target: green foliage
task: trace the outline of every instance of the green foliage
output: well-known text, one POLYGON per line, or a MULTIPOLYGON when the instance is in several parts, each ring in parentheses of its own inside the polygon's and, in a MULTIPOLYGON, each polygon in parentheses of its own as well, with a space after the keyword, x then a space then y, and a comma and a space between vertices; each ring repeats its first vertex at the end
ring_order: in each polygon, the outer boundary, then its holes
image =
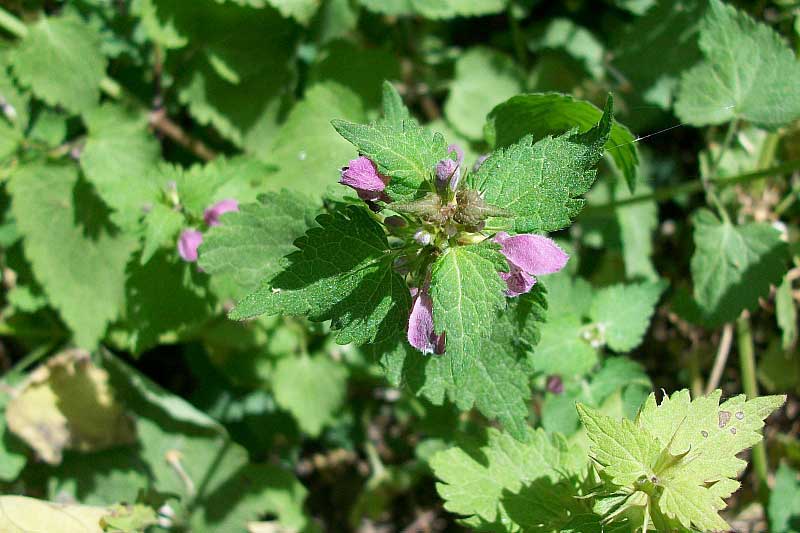
POLYGON ((61 105, 73 112, 85 111, 96 105, 99 99, 100 87, 106 68, 106 60, 99 48, 99 37, 82 21, 64 17, 51 18, 43 17, 28 30, 20 45, 11 54, 10 60, 15 75, 22 85, 31 88, 35 95, 51 105, 61 105))
POLYGON ((796 471, 783 463, 777 470, 774 491, 770 499, 768 510, 771 530, 777 533, 795 533, 800 530, 797 523, 798 516, 800 516, 800 482, 796 471))
POLYGON ((19 228, 27 237, 24 242, 25 253, 45 293, 74 335, 75 342, 80 346, 94 348, 102 338, 108 324, 118 317, 125 301, 125 268, 135 245, 130 237, 114 231, 107 218, 107 210, 84 181, 79 178, 77 168, 68 164, 59 164, 37 161, 21 167, 11 178, 9 188, 12 198, 12 209, 19 228))
POLYGON ((331 327, 336 333, 336 339, 340 344, 373 342, 377 338, 394 338, 399 335, 407 316, 410 298, 406 284, 392 269, 392 257, 388 252, 388 243, 382 230, 363 208, 352 206, 342 212, 322 215, 316 219, 320 227, 308 230, 305 236, 294 243, 300 249, 288 256, 289 266, 240 302, 230 316, 234 319, 242 319, 264 314, 305 315, 316 321, 333 320, 331 327))
POLYGON ((618 352, 627 352, 640 344, 645 332, 648 327, 657 302, 666 285, 662 283, 641 283, 629 285, 616 285, 598 291, 593 300, 590 315, 591 319, 604 334, 606 342, 611 349, 618 352))
POLYGON ((496 222, 505 227, 509 227, 516 232, 541 232, 558 230, 568 225, 585 204, 579 196, 587 191, 595 179, 596 171, 592 169, 601 156, 611 130, 612 101, 609 97, 602 119, 596 127, 582 134, 569 133, 556 137, 545 137, 537 142, 529 135, 522 138, 519 142, 494 152, 481 166, 474 178, 474 186, 483 193, 486 201, 513 214, 513 220, 502 219, 496 222))
POLYGON ((752 223, 736 227, 729 221, 721 221, 709 210, 700 210, 694 217, 694 240, 696 248, 691 263, 695 299, 707 321, 717 324, 735 319, 743 309, 751 309, 757 305, 758 298, 767 294, 770 284, 778 284, 786 269, 787 248, 778 231, 765 223, 752 223))
POLYGON ((676 103, 676 112, 682 121, 698 126, 723 123, 735 119, 744 119, 767 128, 777 128, 800 117, 800 97, 790 89, 800 81, 800 63, 778 34, 764 24, 759 24, 747 15, 718 0, 710 0, 710 7, 703 20, 700 30, 699 45, 705 57, 705 61, 685 72, 682 77, 679 97, 676 103))
MULTIPOLYGON (((517 142, 526 135, 531 135, 536 140, 561 133, 576 127, 583 131, 588 130, 602 118, 604 112, 588 102, 577 100, 571 97, 555 93, 535 93, 515 96, 492 109, 488 119, 489 136, 497 147, 505 147, 517 142)), ((625 126, 613 121, 605 146, 617 166, 623 173, 630 189, 634 190, 636 182, 636 170, 639 160, 634 137, 625 126)))
POLYGON ((645 523, 649 521, 659 528, 696 528, 702 530, 724 530, 730 527, 717 513, 725 507, 724 500, 740 486, 734 479, 747 464, 737 454, 759 442, 765 418, 785 402, 786 396, 769 396, 745 400, 744 395, 734 397, 720 404, 720 390, 707 397, 691 399, 686 389, 663 399, 658 405, 653 394, 648 398, 634 422, 625 419, 618 421, 580 404, 578 410, 592 444, 591 457, 597 464, 602 477, 613 487, 625 487, 627 495, 622 508, 644 505, 645 523))

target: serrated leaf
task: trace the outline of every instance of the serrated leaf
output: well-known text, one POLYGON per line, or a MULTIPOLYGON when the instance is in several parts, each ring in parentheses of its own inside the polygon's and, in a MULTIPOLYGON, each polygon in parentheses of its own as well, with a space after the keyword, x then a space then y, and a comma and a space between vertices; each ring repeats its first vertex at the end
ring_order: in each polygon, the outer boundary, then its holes
POLYGON ((325 426, 334 422, 336 413, 340 410, 346 394, 347 370, 343 365, 335 362, 327 354, 316 354, 311 356, 305 355, 284 357, 276 364, 271 380, 276 402, 294 416, 301 429, 312 437, 317 437, 325 426))
POLYGON ((611 130, 612 120, 612 101, 609 97, 602 119, 596 127, 582 134, 570 133, 557 137, 546 137, 534 143, 533 136, 527 135, 517 143, 494 152, 485 160, 472 180, 475 187, 482 192, 487 203, 513 213, 513 218, 489 219, 488 224, 507 226, 517 233, 554 231, 566 227, 582 208, 585 201, 578 197, 585 193, 594 181, 597 172, 593 168, 599 160, 611 130))
POLYGON ((641 342, 648 328, 657 303, 666 286, 666 282, 644 282, 626 285, 618 284, 599 290, 595 295, 590 312, 591 319, 601 330, 604 334, 607 345, 616 352, 627 352, 637 347, 641 342))
MULTIPOLYGON (((495 147, 508 147, 527 135, 531 135, 535 142, 550 135, 557 135, 576 127, 581 131, 588 131, 603 117, 603 111, 589 102, 558 93, 533 93, 515 96, 497 106, 489 112, 488 121, 489 137, 494 139, 495 147)), ((635 138, 628 128, 613 120, 604 148, 611 156, 615 164, 623 174, 630 190, 634 190, 636 183, 636 171, 639 161, 635 138)))
POLYGON ((330 187, 344 188, 336 184, 340 178, 339 169, 347 164, 356 155, 351 145, 339 136, 331 126, 330 121, 338 116, 353 120, 362 120, 366 117, 360 100, 351 90, 334 82, 326 82, 315 85, 308 89, 303 100, 294 107, 277 134, 267 159, 278 167, 277 173, 269 178, 267 185, 274 190, 285 188, 316 196, 330 187))
POLYGON ((560 526, 568 523, 571 511, 581 508, 581 503, 572 497, 578 494, 570 483, 562 480, 563 473, 577 471, 570 458, 566 441, 559 435, 548 435, 542 430, 526 429, 526 438, 523 443, 490 427, 485 442, 467 442, 434 455, 430 461, 431 467, 439 481, 436 489, 445 501, 445 509, 462 516, 465 524, 481 531, 528 531, 527 514, 534 514, 540 526, 529 531, 560 531, 560 526))
POLYGON ((25 235, 24 248, 36 278, 42 286, 47 296, 71 330, 79 346, 93 348, 101 339, 108 323, 118 316, 124 301, 125 268, 135 243, 128 237, 114 230, 107 221, 107 211, 86 182, 79 181, 77 168, 71 165, 33 161, 22 166, 12 177, 8 186, 12 196, 12 209, 21 232, 25 235))
POLYGON ((389 246, 383 230, 361 207, 349 206, 345 211, 322 215, 316 219, 320 227, 311 228, 294 245, 300 249, 288 256, 289 264, 285 269, 241 301, 231 313, 231 318, 240 320, 266 313, 271 314, 305 315, 314 321, 333 320, 331 327, 336 333, 336 341, 341 344, 350 343, 363 344, 404 334, 410 307, 410 293, 404 280, 392 270, 393 257, 389 253, 389 246))
POLYGON ((602 414, 597 410, 579 402, 577 407, 580 418, 592 443, 591 456, 601 466, 604 473, 618 486, 632 485, 642 476, 649 478, 653 475, 654 468, 661 454, 662 446, 652 434, 626 419, 616 420, 602 414))
POLYGON ((718 0, 710 0, 709 8, 701 24, 699 44, 706 60, 683 74, 675 110, 682 122, 698 126, 724 123, 737 118, 747 120, 763 127, 773 129, 789 123, 800 117, 800 94, 793 90, 800 82, 800 63, 779 34, 766 25, 755 21, 743 12, 718 0))
POLYGON ((770 494, 768 513, 770 525, 770 531, 774 533, 798 533, 800 529, 798 522, 800 515, 800 481, 798 477, 798 473, 786 464, 781 464, 775 475, 775 484, 770 494))
POLYGON ((433 316, 436 333, 446 333, 445 356, 448 360, 453 379, 456 384, 462 384, 474 363, 478 359, 484 339, 490 336, 498 312, 505 307, 505 284, 499 276, 496 265, 491 256, 498 256, 498 261, 503 259, 499 251, 474 245, 450 248, 433 263, 430 286, 430 292, 433 303, 433 316), (484 256, 488 251, 490 258, 484 256))
POLYGON ((392 178, 385 191, 393 201, 405 201, 414 199, 423 187, 432 178, 436 164, 447 156, 446 141, 441 134, 427 131, 412 120, 405 120, 401 123, 393 123, 385 120, 366 125, 334 120, 333 125, 340 135, 353 144, 361 154, 367 157, 376 164, 380 173, 392 178))
POLYGON ((86 352, 72 350, 55 356, 32 372, 26 381, 17 387, 6 408, 5 416, 9 429, 36 451, 37 457, 50 464, 60 464, 63 452, 68 449, 90 452, 130 443, 136 438, 132 422, 109 384, 108 374, 102 369, 94 365, 86 352))
POLYGON ((199 249, 199 265, 210 274, 230 274, 237 283, 251 290, 255 289, 259 281, 271 278, 288 263, 283 258, 294 250, 293 241, 302 235, 309 225, 310 215, 315 209, 308 199, 295 193, 284 190, 277 193, 268 193, 259 197, 258 203, 240 205, 239 212, 227 213, 221 218, 221 224, 209 229, 204 235, 203 243, 199 249))
POLYGON ((177 235, 185 224, 185 217, 179 212, 163 204, 156 204, 152 208, 146 215, 144 221, 145 228, 144 233, 144 241, 140 260, 140 264, 145 264, 151 259, 158 249, 169 245, 174 246, 177 241, 177 235))
POLYGON ((696 302, 710 323, 717 324, 733 320, 745 309, 752 309, 758 304, 758 298, 768 295, 770 284, 778 284, 786 270, 787 246, 780 238, 780 232, 766 223, 752 223, 736 226, 727 221, 721 221, 710 211, 702 209, 693 216, 695 251, 690 262, 696 302))
POLYGON ((80 113, 97 105, 100 94, 100 83, 105 75, 106 61, 100 50, 100 38, 93 30, 79 20, 69 17, 43 17, 29 28, 28 33, 11 53, 9 60, 16 76, 22 85, 30 87, 36 96, 53 106, 61 105, 73 112, 80 113))
POLYGON ((765 418, 785 402, 785 396, 766 396, 745 401, 744 395, 737 396, 720 405, 721 390, 692 401, 686 389, 663 399, 659 406, 652 393, 633 422, 624 419, 619 422, 579 403, 578 410, 592 444, 591 455, 610 482, 625 492, 634 492, 649 503, 650 521, 662 529, 692 528, 703 531, 726 531, 730 528, 717 512, 725 508, 725 500, 739 487, 735 478, 747 464, 735 456, 760 441, 765 418))
POLYGON ((390 124, 400 127, 404 121, 414 121, 414 119, 405 105, 399 93, 392 83, 388 81, 384 81, 382 87, 382 98, 383 120, 390 124))
POLYGON ((87 140, 80 158, 80 165, 88 181, 92 183, 103 200, 114 212, 111 216, 116 225, 124 229, 136 228, 146 209, 156 202, 159 192, 158 186, 151 178, 151 172, 160 158, 160 147, 158 141, 147 129, 147 115, 115 104, 105 104, 82 115, 88 130, 87 140))
POLYGON ((444 107, 445 117, 460 133, 474 140, 482 140, 487 115, 496 105, 522 91, 522 74, 510 57, 485 47, 473 47, 459 56, 455 65, 455 77, 450 86, 450 91, 444 107))

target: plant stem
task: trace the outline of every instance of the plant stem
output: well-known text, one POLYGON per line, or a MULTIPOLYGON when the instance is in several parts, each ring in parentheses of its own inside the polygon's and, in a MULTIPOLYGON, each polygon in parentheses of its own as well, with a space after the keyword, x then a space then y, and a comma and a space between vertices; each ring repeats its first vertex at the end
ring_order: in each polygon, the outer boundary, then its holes
MULTIPOLYGON (((758 391, 754 345, 749 317, 746 310, 737 320, 737 346, 739 354, 743 390, 748 400, 758 396, 758 391)), ((768 469, 766 450, 763 440, 753 447, 752 460, 758 484, 759 497, 762 501, 766 501, 769 489, 767 483, 768 469)))
POLYGON ((22 21, 6 10, 0 7, 0 28, 1 28, 18 38, 24 38, 28 33, 28 28, 22 21))
POLYGON ((717 354, 714 363, 711 374, 705 389, 705 393, 709 394, 717 388, 719 384, 729 355, 733 337, 733 325, 730 323, 726 323, 723 329, 717 354))
MULTIPOLYGON (((629 205, 650 201, 660 201, 667 200, 682 194, 691 194, 700 192, 704 190, 703 179, 698 179, 684 183, 659 189, 649 194, 637 196, 604 204, 588 206, 585 211, 611 210, 629 205)), ((800 158, 766 169, 725 177, 708 178, 717 187, 726 187, 737 184, 752 181, 774 175, 786 174, 800 169, 800 158)))
POLYGON ((717 155, 707 172, 702 173, 702 182, 706 195, 707 203, 714 206, 723 221, 730 224, 730 217, 716 192, 714 183, 710 178, 716 175, 726 152, 728 151, 732 143, 738 128, 738 119, 729 123, 723 142, 717 155))

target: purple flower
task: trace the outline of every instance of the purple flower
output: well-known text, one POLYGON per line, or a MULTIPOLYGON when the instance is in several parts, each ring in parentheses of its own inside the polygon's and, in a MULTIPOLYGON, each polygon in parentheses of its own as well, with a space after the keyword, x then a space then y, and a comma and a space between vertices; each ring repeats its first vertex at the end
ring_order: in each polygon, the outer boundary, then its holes
POLYGON ((564 388, 562 378, 558 375, 549 375, 546 380, 546 389, 550 392, 554 394, 559 394, 563 393, 564 388))
POLYGON ((427 285, 421 289, 411 288, 413 303, 409 319, 407 336, 409 344, 424 354, 442 354, 445 350, 445 337, 444 333, 440 335, 435 334, 432 313, 432 301, 428 292, 427 285))
POLYGON ((457 189, 461 176, 461 167, 464 157, 464 152, 457 144, 452 144, 448 146, 448 157, 438 162, 435 169, 437 184, 440 190, 449 185, 450 190, 454 191, 457 189), (450 156, 451 153, 456 153, 456 160, 453 160, 450 156))
POLYGON ((216 226, 220 224, 219 217, 226 212, 238 211, 240 207, 236 199, 223 199, 212 205, 204 211, 204 221, 209 226, 216 226))
POLYGON ((185 229, 180 235, 177 246, 180 257, 185 261, 190 262, 195 262, 198 257, 198 247, 203 243, 203 237, 201 232, 193 229, 185 229))
POLYGON ((389 201, 383 192, 389 179, 379 174, 374 163, 363 155, 350 161, 348 166, 342 169, 340 183, 354 189, 362 200, 369 201, 380 200, 389 201))
POLYGON ((507 296, 514 297, 529 292, 536 282, 535 276, 558 272, 565 266, 569 257, 556 243, 547 237, 531 234, 523 234, 511 236, 504 232, 498 232, 493 240, 502 246, 501 252, 507 259, 509 266, 509 272, 499 272, 500 276, 506 281, 508 288, 506 292, 507 296))

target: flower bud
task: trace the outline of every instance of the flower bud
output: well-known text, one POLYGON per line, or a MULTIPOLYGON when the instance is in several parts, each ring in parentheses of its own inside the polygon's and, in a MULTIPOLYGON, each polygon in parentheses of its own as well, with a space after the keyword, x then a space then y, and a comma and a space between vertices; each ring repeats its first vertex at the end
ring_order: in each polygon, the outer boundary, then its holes
POLYGON ((420 229, 415 233, 413 237, 416 242, 422 246, 427 246, 431 244, 432 240, 432 235, 428 232, 422 229, 420 229))
POLYGON ((447 187, 449 187, 451 191, 456 189, 460 180, 461 174, 461 170, 459 164, 453 160, 448 158, 440 161, 436 167, 436 182, 438 190, 443 190, 447 187))
POLYGON ((563 393, 564 388, 562 378, 558 375, 551 375, 547 377, 546 384, 546 389, 550 392, 554 394, 559 394, 563 393))
POLYGON ((212 205, 204 211, 204 221, 209 226, 216 226, 220 224, 219 217, 226 212, 234 212, 239 211, 239 205, 236 199, 223 199, 212 205))
POLYGON ((180 257, 185 261, 190 262, 195 262, 198 258, 198 249, 203 241, 203 236, 201 232, 193 229, 185 229, 180 235, 177 246, 180 257))

